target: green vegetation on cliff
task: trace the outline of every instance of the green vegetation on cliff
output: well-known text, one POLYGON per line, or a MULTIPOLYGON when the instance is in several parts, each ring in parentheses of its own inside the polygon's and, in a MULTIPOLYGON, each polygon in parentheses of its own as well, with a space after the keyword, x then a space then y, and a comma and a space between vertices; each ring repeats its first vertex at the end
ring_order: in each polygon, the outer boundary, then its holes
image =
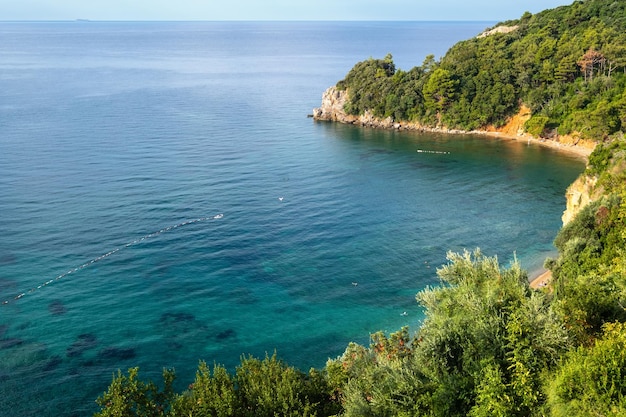
POLYGON ((328 361, 324 369, 303 372, 279 360, 275 355, 262 360, 244 356, 234 373, 216 364, 212 369, 201 361, 194 382, 183 392, 173 391, 174 371, 165 370, 161 384, 141 381, 137 368, 116 375, 107 391, 97 401, 101 408, 96 416, 382 416, 626 416, 626 205, 625 72, 620 50, 626 35, 626 1, 587 0, 532 16, 528 14, 506 25, 519 25, 516 30, 458 43, 439 64, 428 56, 423 65, 405 73, 396 70, 391 57, 359 63, 340 85, 349 89, 352 99, 347 109, 355 113, 367 108, 381 115, 466 127, 502 122, 523 101, 534 110, 529 129, 572 128, 583 134, 591 133, 600 142, 591 155, 585 175, 593 185, 593 200, 562 228, 555 240, 559 257, 545 261, 554 278, 550 287, 531 290, 526 273, 515 263, 508 267, 500 266, 496 257, 485 256, 479 251, 447 254, 449 262, 437 271, 442 285, 422 290, 416 297, 427 318, 414 335, 406 327, 391 334, 373 333, 369 347, 351 343, 340 357, 328 361), (581 69, 579 59, 592 49, 607 58, 603 66, 581 69), (534 57, 524 65, 513 57, 518 54, 534 57), (473 77, 459 77, 461 65, 473 77))
POLYGON ((418 122, 424 125, 472 130, 490 125, 500 126, 524 104, 532 110, 532 117, 525 127, 532 135, 575 134, 583 138, 598 140, 621 130, 626 124, 626 2, 611 0, 587 0, 532 15, 527 13, 519 19, 502 23, 497 26, 513 29, 509 31, 494 31, 489 34, 460 42, 452 47, 439 62, 429 55, 421 65, 408 71, 396 70, 391 55, 381 59, 371 59, 358 63, 336 87, 348 90, 350 99, 345 111, 357 115, 370 110, 376 117, 418 122))

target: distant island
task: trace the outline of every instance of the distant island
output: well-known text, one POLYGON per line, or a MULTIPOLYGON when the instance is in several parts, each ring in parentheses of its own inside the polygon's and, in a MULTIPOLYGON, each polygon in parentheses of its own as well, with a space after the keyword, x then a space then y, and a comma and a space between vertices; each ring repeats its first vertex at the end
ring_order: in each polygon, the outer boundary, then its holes
POLYGON ((437 270, 442 285, 420 291, 415 298, 425 311, 425 321, 413 335, 407 327, 390 334, 372 333, 369 347, 351 343, 340 357, 328 361, 324 369, 299 370, 280 360, 275 354, 261 359, 244 356, 233 375, 222 366, 200 363, 195 380, 182 393, 173 390, 174 370, 164 370, 161 384, 140 379, 138 367, 117 374, 106 392, 98 398, 99 416, 454 416, 486 417, 497 416, 626 416, 626 177, 626 1, 585 0, 496 25, 476 37, 455 44, 439 62, 431 56, 409 71, 397 70, 390 55, 357 63, 345 78, 325 92, 322 106, 313 112, 316 119, 395 129, 496 132, 588 150, 587 168, 569 189, 564 225, 554 240, 559 256, 545 261, 551 277, 535 289, 529 285, 527 273, 516 263, 507 268, 480 251, 448 254, 448 263, 437 270))

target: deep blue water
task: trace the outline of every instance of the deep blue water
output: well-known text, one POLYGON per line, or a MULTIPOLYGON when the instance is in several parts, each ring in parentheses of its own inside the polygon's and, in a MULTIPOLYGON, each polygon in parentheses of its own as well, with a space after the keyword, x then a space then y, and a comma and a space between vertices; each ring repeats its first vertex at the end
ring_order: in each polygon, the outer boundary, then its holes
POLYGON ((525 268, 534 272, 553 251, 552 241, 559 228, 565 189, 584 167, 583 161, 524 143, 476 136, 433 135, 383 131, 314 122, 305 116, 320 102, 322 91, 343 77, 357 61, 392 53, 398 67, 407 70, 432 52, 438 58, 457 41, 478 34, 491 23, 348 22, 218 23, 103 23, 94 22, 4 23, 0 24, 0 300, 0 358, 0 415, 25 416, 87 415, 96 410, 94 399, 106 389, 115 370, 139 365, 142 377, 158 378, 163 367, 175 367, 182 388, 191 381, 199 359, 235 367, 242 353, 263 356, 276 350, 280 358, 304 369, 323 366, 327 358, 341 354, 349 341, 367 343, 370 332, 418 325, 422 314, 413 297, 423 287, 439 283, 434 270, 445 262, 446 251, 480 248, 488 255, 497 255, 506 266, 516 253, 525 268), (446 153, 417 153, 418 148, 446 153))

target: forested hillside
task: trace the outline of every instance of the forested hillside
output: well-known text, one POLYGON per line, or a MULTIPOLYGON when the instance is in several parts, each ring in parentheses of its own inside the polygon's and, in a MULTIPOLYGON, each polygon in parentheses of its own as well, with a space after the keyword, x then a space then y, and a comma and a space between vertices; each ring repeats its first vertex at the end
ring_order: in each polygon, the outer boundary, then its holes
POLYGON ((323 369, 299 370, 270 355, 263 359, 244 357, 234 373, 218 365, 210 367, 201 361, 196 378, 184 392, 174 392, 174 371, 164 370, 164 380, 157 384, 140 380, 137 368, 118 374, 98 402, 101 408, 98 416, 465 416, 626 416, 626 161, 626 53, 626 1, 588 0, 503 23, 509 33, 495 33, 456 44, 439 63, 428 56, 423 65, 406 72, 396 70, 391 57, 359 63, 338 86, 349 91, 348 111, 355 113, 370 110, 381 116, 468 129, 502 123, 523 103, 533 110, 526 129, 547 136, 553 131, 573 133, 598 141, 583 177, 590 187, 591 202, 561 229, 555 241, 559 257, 545 261, 553 276, 551 285, 537 290, 530 288, 527 274, 516 264, 502 268, 496 259, 479 251, 447 254, 449 262, 437 271, 442 285, 419 292, 415 298, 425 311, 424 325, 413 334, 405 327, 392 334, 373 333, 369 347, 351 343, 340 357, 329 360, 323 369))
POLYGON ((391 54, 383 59, 371 59, 358 63, 336 87, 348 91, 349 101, 345 110, 350 114, 361 114, 368 110, 378 117, 417 122, 423 125, 471 130, 491 125, 500 126, 524 104, 532 110, 532 118, 526 123, 526 130, 533 135, 573 134, 585 139, 600 140, 620 130, 626 123, 626 14, 626 2, 610 0, 587 0, 532 15, 527 13, 519 19, 505 22, 477 37, 459 43, 452 47, 439 62, 429 55, 421 65, 406 71, 396 69, 391 54))

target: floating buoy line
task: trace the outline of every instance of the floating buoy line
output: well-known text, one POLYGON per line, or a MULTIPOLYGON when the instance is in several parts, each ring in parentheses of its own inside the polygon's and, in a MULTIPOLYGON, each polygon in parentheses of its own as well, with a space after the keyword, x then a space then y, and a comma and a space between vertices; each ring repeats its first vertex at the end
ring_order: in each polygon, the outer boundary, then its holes
POLYGON ((444 151, 439 151, 427 150, 417 149, 417 153, 421 153, 438 154, 450 154, 450 152, 444 151))
POLYGON ((6 305, 13 301, 19 300, 25 296, 45 287, 74 273, 93 265, 93 264, 107 258, 124 249, 141 243, 146 240, 181 227, 192 224, 210 220, 217 220, 223 218, 224 214, 219 214, 209 217, 203 217, 190 220, 167 227, 155 232, 145 235, 126 244, 120 247, 116 248, 85 263, 69 270, 61 274, 54 278, 44 282, 36 287, 30 289, 17 295, 11 299, 4 300, 1 305, 6 305))

